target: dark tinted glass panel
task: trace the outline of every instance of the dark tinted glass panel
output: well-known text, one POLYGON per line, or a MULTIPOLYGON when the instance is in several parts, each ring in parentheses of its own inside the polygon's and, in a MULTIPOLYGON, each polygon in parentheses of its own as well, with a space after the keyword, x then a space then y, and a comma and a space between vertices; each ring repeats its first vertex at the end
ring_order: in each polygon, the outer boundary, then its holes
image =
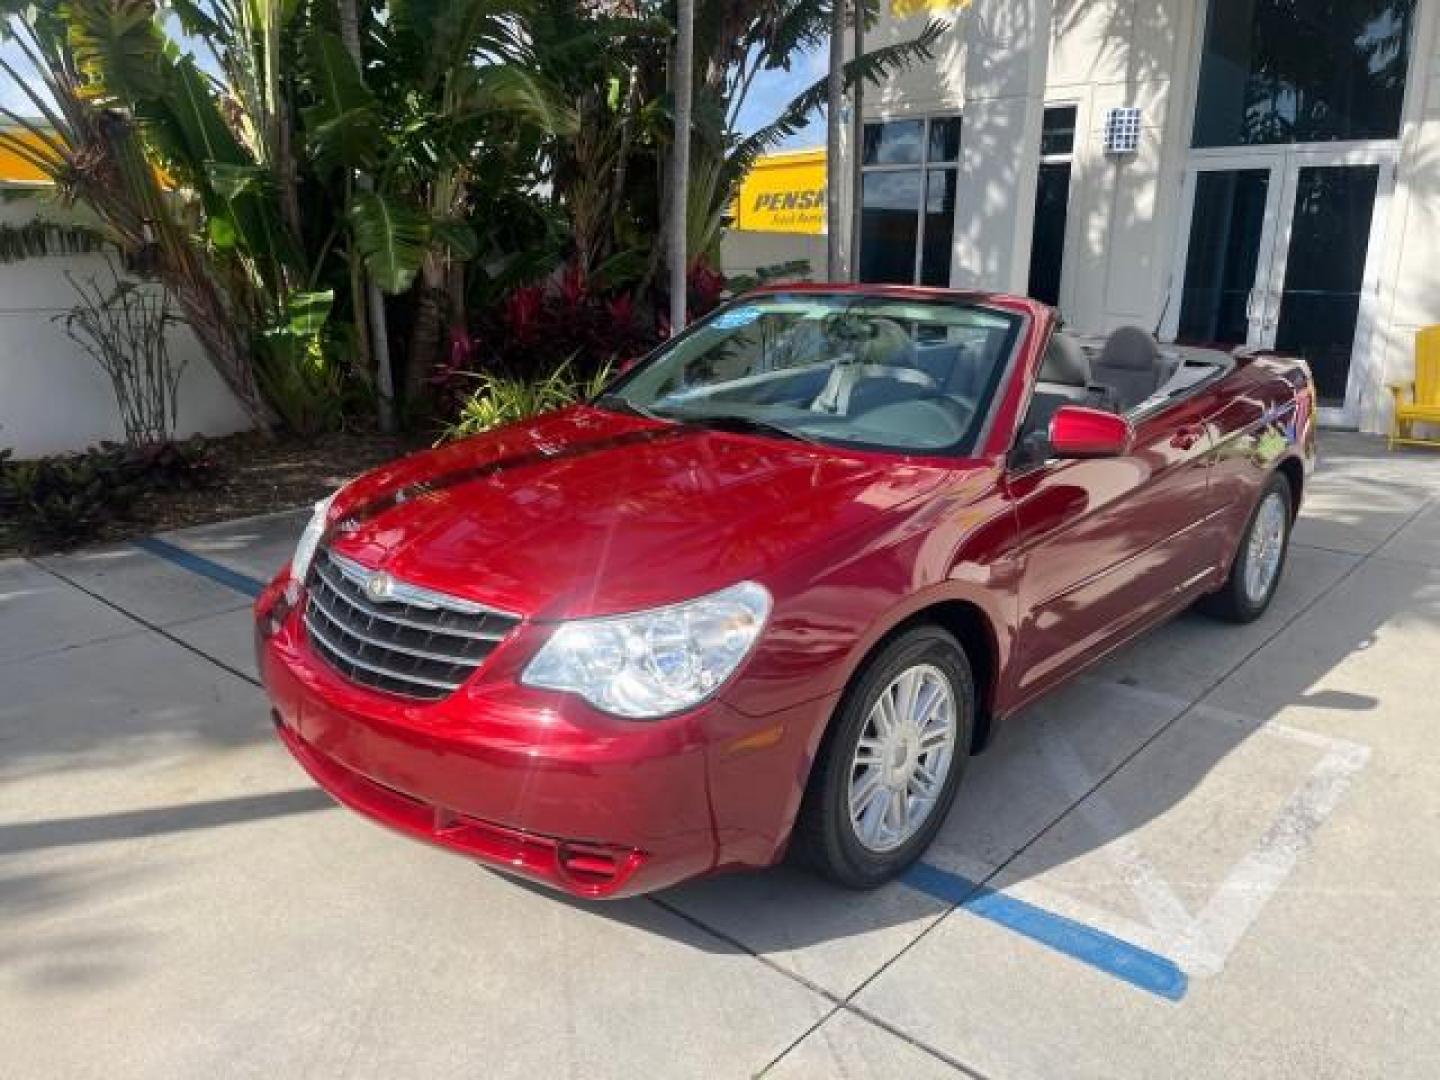
POLYGON ((1043 117, 1041 155, 1062 154, 1069 154, 1073 151, 1077 109, 1073 106, 1046 108, 1043 117))
POLYGON ((1277 351, 1301 355, 1311 364, 1322 405, 1340 405, 1344 403, 1379 173, 1379 166, 1303 167, 1299 173, 1293 222, 1276 337, 1277 351))
POLYGON ((953 162, 957 160, 961 137, 961 118, 934 119, 930 123, 928 161, 933 162, 953 162))
POLYGON ((865 124, 864 132, 863 165, 893 164, 917 164, 921 162, 922 141, 924 136, 924 122, 919 120, 865 124))
POLYGON ((1040 166, 1030 264, 1028 292, 1031 297, 1052 305, 1058 305, 1063 256, 1071 167, 1069 163, 1048 163, 1040 166))
POLYGON ((1196 146, 1240 145, 1397 137, 1415 0, 1211 0, 1202 63, 1194 138, 1196 146))
POLYGON ((949 285, 953 241, 957 175, 955 169, 930 170, 927 181, 926 215, 920 284, 936 286, 949 285))
POLYGON ((1245 343, 1248 336, 1247 301, 1254 286, 1264 220, 1269 178, 1268 169, 1205 171, 1197 175, 1196 188, 1177 337, 1182 342, 1235 345, 1245 343))
POLYGON ((860 279, 864 282, 911 284, 914 280, 921 187, 921 174, 919 170, 868 173, 863 176, 862 204, 860 279))

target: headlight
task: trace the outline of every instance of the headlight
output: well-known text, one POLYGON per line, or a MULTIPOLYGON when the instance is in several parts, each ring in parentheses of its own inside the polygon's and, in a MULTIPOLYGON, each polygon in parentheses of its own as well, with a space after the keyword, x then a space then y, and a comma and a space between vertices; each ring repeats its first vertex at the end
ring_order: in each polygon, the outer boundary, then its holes
POLYGON ((316 503, 311 517, 300 537, 290 565, 290 576, 293 583, 303 584, 327 524, 328 513, 337 493, 331 495, 316 503))
POLYGON ((680 604, 628 615, 563 622, 524 670, 521 681, 527 685, 576 693, 605 712, 632 718, 653 718, 680 711, 705 699, 729 677, 757 641, 771 607, 770 595, 760 584, 744 582, 713 594, 680 604))

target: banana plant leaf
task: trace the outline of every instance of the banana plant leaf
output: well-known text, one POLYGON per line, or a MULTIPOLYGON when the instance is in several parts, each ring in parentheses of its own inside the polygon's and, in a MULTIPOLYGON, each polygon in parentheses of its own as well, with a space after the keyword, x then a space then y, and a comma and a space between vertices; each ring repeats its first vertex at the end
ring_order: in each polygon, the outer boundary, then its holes
POLYGON ((432 240, 436 245, 446 248, 451 258, 460 261, 467 261, 475 258, 479 252, 479 239, 474 229, 466 222, 456 218, 434 220, 431 229, 432 240))
POLYGON ((108 104, 116 100, 146 100, 158 97, 165 91, 164 38, 155 22, 154 0, 70 0, 61 12, 67 26, 69 44, 87 96, 98 104, 108 104))
POLYGON ((376 163, 382 142, 381 120, 375 96, 366 88, 356 65, 338 35, 325 33, 312 38, 308 50, 309 73, 317 103, 300 110, 311 152, 317 163, 326 171, 341 168, 368 170, 376 163))
POLYGON ((395 295, 408 289, 418 271, 432 240, 432 221, 422 210, 395 197, 371 192, 358 192, 353 199, 349 215, 353 237, 367 270, 384 291, 395 295))

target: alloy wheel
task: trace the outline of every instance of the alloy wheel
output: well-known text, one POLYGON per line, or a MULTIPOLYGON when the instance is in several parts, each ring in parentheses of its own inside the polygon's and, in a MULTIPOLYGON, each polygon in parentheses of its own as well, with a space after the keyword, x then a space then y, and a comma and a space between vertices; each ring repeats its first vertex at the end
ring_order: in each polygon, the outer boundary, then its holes
POLYGON ((899 848, 919 830, 933 810, 945 786, 956 744, 956 701, 949 678, 934 664, 922 663, 905 669, 888 684, 870 708, 852 759, 847 797, 851 827, 858 842, 870 852, 881 853, 899 848))
POLYGON ((1279 492, 1273 491, 1265 497, 1257 511, 1249 537, 1244 577, 1246 595, 1253 604, 1264 603, 1275 583, 1284 551, 1288 511, 1284 498, 1279 492))

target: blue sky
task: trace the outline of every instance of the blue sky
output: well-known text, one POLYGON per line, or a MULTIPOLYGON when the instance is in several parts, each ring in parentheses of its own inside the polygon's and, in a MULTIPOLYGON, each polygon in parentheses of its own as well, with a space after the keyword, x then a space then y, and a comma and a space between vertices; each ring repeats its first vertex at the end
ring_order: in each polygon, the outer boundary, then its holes
MULTIPOLYGON (((28 99, 5 73, 0 70, 0 105, 26 116, 33 115, 35 111, 28 99)), ((28 69, 18 47, 12 42, 0 42, 0 55, 22 75, 27 74, 28 69)))
MULTIPOLYGON (((828 47, 816 51, 797 54, 789 72, 778 70, 757 75, 739 118, 739 128, 747 134, 772 121, 793 97, 824 76, 828 65, 828 47)), ((794 149, 824 145, 825 138, 824 113, 816 111, 807 127, 797 132, 784 142, 781 148, 794 149)))

